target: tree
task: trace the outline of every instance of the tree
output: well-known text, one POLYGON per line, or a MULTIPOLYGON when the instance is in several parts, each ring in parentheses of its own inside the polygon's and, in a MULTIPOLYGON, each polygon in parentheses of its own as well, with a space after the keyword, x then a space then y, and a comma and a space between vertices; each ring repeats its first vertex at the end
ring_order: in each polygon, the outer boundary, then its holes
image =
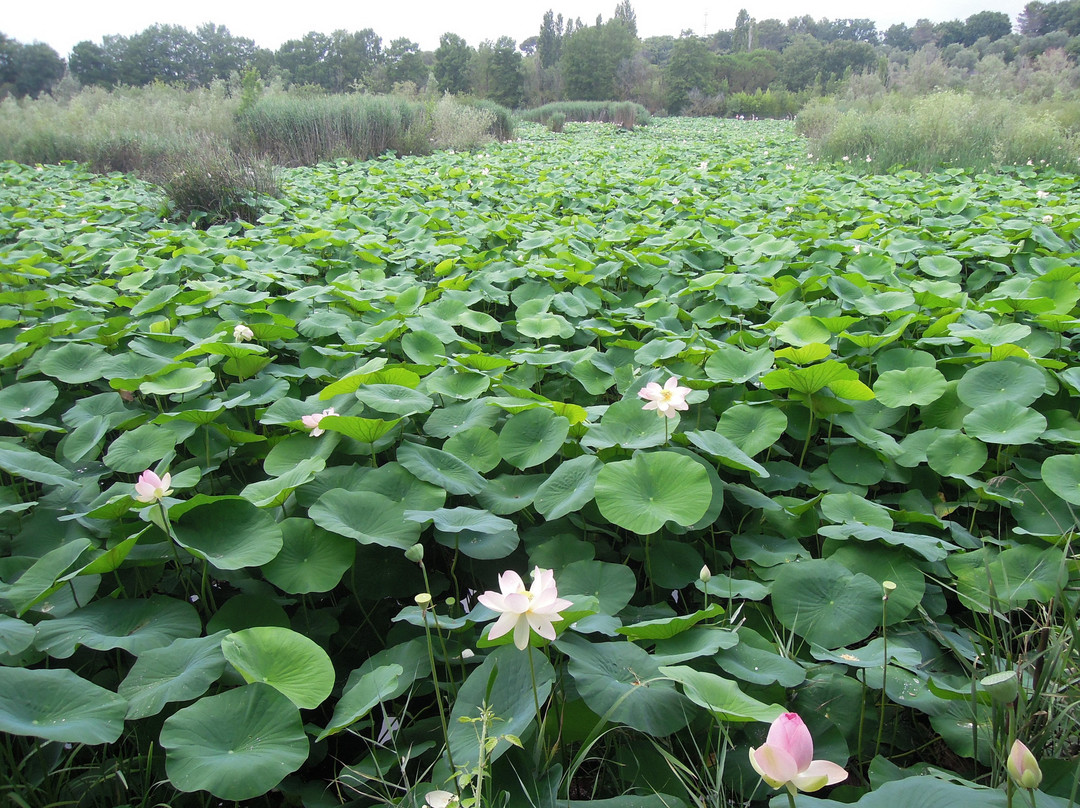
POLYGON ((69 68, 73 76, 82 84, 88 86, 110 87, 120 82, 116 62, 103 46, 90 41, 80 41, 72 49, 69 60, 69 68))
POLYGON ((356 32, 349 32, 343 29, 335 30, 331 35, 325 58, 326 66, 325 75, 328 81, 328 89, 337 92, 342 92, 353 87, 368 88, 373 85, 375 72, 383 61, 382 40, 372 29, 367 28, 356 32))
POLYGON ((754 35, 756 47, 776 51, 783 51, 790 41, 791 35, 787 26, 778 19, 772 18, 759 21, 755 26, 754 35))
POLYGON ((1012 31, 1011 21, 1006 13, 991 11, 982 11, 968 17, 965 23, 965 45, 971 46, 980 38, 985 37, 991 42, 1009 35, 1012 31))
POLYGON ((936 44, 943 48, 954 43, 963 43, 966 35, 966 28, 963 22, 956 20, 953 20, 940 23, 935 26, 936 44))
POLYGON ((672 50, 670 59, 665 71, 665 85, 667 89, 667 107, 669 112, 676 115, 683 111, 688 102, 690 91, 696 90, 707 96, 715 94, 717 88, 716 81, 717 66, 716 57, 703 39, 695 36, 683 36, 677 40, 672 50))
POLYGON ((598 27, 578 28, 564 44, 561 62, 562 74, 568 98, 574 100, 609 100, 615 97, 616 75, 621 65, 632 58, 638 47, 638 41, 623 19, 613 19, 598 27))
POLYGON ((625 22, 631 34, 636 38, 637 36, 637 25, 636 14, 629 0, 620 0, 615 9, 614 14, 614 19, 625 22))
POLYGON ((469 66, 474 53, 463 38, 453 33, 444 33, 440 38, 440 43, 435 53, 434 75, 441 91, 453 94, 460 94, 469 92, 469 66))
POLYGON ((802 91, 812 87, 821 71, 824 46, 816 39, 808 34, 799 34, 789 46, 782 52, 778 68, 778 78, 786 88, 794 92, 802 91))
POLYGON ((331 40, 326 35, 313 31, 298 40, 288 40, 281 45, 275 55, 275 65, 287 73, 290 80, 295 84, 313 84, 328 89, 333 85, 326 60, 330 50, 331 40))
POLYGON ((395 84, 406 82, 411 82, 419 88, 427 83, 428 69, 421 56, 418 43, 412 41, 406 38, 399 38, 392 41, 386 52, 386 73, 387 89, 392 89, 395 84))
POLYGON ((523 93, 522 57, 516 48, 516 44, 512 38, 504 36, 498 39, 492 49, 488 69, 490 78, 488 95, 495 102, 512 109, 520 105, 523 93))
POLYGON ((906 24, 898 23, 889 27, 885 32, 883 38, 884 43, 888 46, 907 51, 914 50, 912 31, 906 24))
POLYGON ((562 17, 560 13, 557 26, 553 12, 549 10, 544 14, 537 44, 537 53, 541 68, 545 69, 553 67, 558 63, 561 51, 562 29, 562 17))
POLYGON ((51 89, 65 75, 65 64, 55 50, 46 44, 36 42, 29 44, 23 44, 15 50, 13 62, 15 94, 20 97, 28 96, 35 98, 51 89))
POLYGON ((735 52, 753 50, 753 34, 754 20, 749 14, 747 10, 744 8, 738 12, 735 23, 732 39, 732 47, 735 52))

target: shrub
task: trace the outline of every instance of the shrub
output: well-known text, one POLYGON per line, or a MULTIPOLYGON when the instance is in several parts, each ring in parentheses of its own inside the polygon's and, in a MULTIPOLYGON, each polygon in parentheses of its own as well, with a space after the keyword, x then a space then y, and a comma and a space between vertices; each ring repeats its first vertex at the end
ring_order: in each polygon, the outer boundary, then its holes
POLYGON ((525 120, 546 125, 551 115, 558 113, 564 114, 566 121, 577 122, 617 122, 617 115, 626 118, 630 115, 629 107, 633 109, 633 124, 645 126, 650 122, 650 114, 644 106, 630 102, 603 101, 599 102, 581 101, 551 103, 524 112, 520 116, 525 120))
POLYGON ((450 95, 446 93, 434 106, 432 113, 433 122, 432 139, 435 147, 440 149, 449 148, 460 150, 472 148, 491 140, 496 116, 494 112, 488 109, 460 104, 450 95))
POLYGON ((554 112, 548 117, 547 126, 550 131, 554 133, 559 133, 563 132, 566 119, 566 115, 561 112, 554 112))
POLYGON ((207 140, 200 149, 170 154, 162 160, 160 176, 154 178, 164 189, 171 203, 174 217, 205 226, 235 219, 254 221, 264 212, 266 199, 279 194, 277 168, 251 154, 238 154, 217 142, 207 140))

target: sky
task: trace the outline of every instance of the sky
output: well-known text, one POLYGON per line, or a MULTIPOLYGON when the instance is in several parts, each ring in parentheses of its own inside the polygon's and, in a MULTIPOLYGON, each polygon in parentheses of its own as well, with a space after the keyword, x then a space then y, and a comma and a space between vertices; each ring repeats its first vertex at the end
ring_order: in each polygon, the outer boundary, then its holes
MULTIPOLYGON (((386 45, 395 38, 406 37, 418 43, 423 50, 435 50, 442 32, 458 33, 472 46, 505 35, 521 41, 537 33, 546 9, 590 23, 600 14, 608 20, 619 0, 495 0, 303 0, 297 3, 269 3, 264 0, 185 0, 155 3, 144 0, 67 0, 34 2, 7 0, 0 16, 0 32, 23 43, 46 42, 65 58, 74 44, 85 39, 98 42, 108 34, 132 35, 156 23, 182 25, 192 30, 206 21, 226 26, 233 35, 249 37, 259 46, 275 49, 283 42, 314 31, 374 29, 386 45)), ((678 35, 687 28, 701 35, 732 28, 739 9, 745 7, 754 19, 787 19, 808 14, 815 18, 872 18, 881 32, 894 23, 914 24, 921 17, 936 22, 961 19, 984 10, 1005 12, 1014 22, 1027 0, 909 0, 905 3, 869 4, 862 0, 630 0, 637 16, 639 36, 678 35)))

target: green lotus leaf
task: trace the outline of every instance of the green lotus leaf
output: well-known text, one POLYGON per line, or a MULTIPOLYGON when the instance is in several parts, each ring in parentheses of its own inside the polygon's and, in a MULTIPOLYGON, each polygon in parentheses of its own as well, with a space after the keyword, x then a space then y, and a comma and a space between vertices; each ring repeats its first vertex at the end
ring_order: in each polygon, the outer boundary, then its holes
POLYGON ((362 676, 354 683, 347 687, 337 703, 332 717, 326 728, 317 736, 316 741, 320 741, 332 734, 336 734, 367 715, 378 704, 393 697, 398 686, 398 681, 404 672, 402 665, 391 664, 375 668, 362 676))
POLYGON ((924 406, 935 401, 943 395, 947 387, 946 378, 934 367, 912 367, 902 370, 891 370, 883 372, 874 383, 873 390, 877 399, 886 407, 906 407, 912 405, 924 406))
POLYGON ((536 511, 550 521, 579 510, 593 499, 595 482, 603 463, 593 455, 583 455, 561 463, 541 484, 537 490, 534 504, 536 511))
POLYGON ((1036 366, 1015 361, 1004 360, 984 363, 966 371, 957 386, 957 395, 965 405, 974 408, 1007 400, 1020 407, 1026 407, 1039 398, 1046 390, 1046 382, 1042 371, 1036 366))
POLYGON ((499 448, 498 435, 487 427, 473 427, 456 433, 448 438, 442 449, 457 457, 481 474, 491 471, 501 462, 502 458, 499 448))
POLYGON ((594 488, 596 502, 602 514, 611 522, 629 531, 643 535, 652 534, 669 521, 682 526, 691 525, 698 521, 708 509, 712 498, 712 487, 705 469, 689 458, 673 452, 638 453, 631 460, 608 463, 599 472, 594 488))
POLYGON ((262 565, 262 574, 266 579, 283 591, 292 594, 305 594, 315 592, 327 592, 333 589, 352 565, 355 558, 355 542, 316 526, 311 520, 293 517, 280 521, 283 543, 282 548, 275 558, 262 565))
POLYGON ((568 434, 570 425, 567 419, 553 414, 550 410, 538 407, 512 415, 507 421, 499 434, 498 445, 502 457, 514 467, 523 470, 541 464, 556 454, 562 446, 568 434))
POLYGON ((122 733, 127 704, 124 698, 92 683, 65 669, 29 669, 13 667, 0 667, 0 730, 11 734, 35 737, 57 742, 96 745, 116 742, 122 733))
POLYGON ((484 488, 485 482, 483 477, 461 460, 448 452, 411 442, 407 442, 398 447, 397 461, 419 479, 443 488, 453 494, 476 494, 484 488))
POLYGON ((282 548, 282 534, 272 515, 240 497, 209 498, 200 495, 189 502, 173 526, 177 543, 198 557, 204 558, 217 569, 228 570, 259 566, 273 559, 282 548))
POLYGON ((144 424, 136 429, 123 433, 112 442, 104 458, 105 464, 114 471, 136 474, 148 469, 155 468, 162 459, 171 454, 177 442, 177 434, 167 427, 144 424))
POLYGON ((220 799, 241 801, 259 797, 277 786, 285 776, 300 768, 307 758, 309 746, 298 710, 289 699, 267 684, 255 683, 202 699, 170 716, 163 725, 159 742, 166 750, 166 772, 173 785, 181 791, 206 790, 220 799))
POLYGON ((1041 468, 1042 480, 1049 489, 1070 504, 1080 506, 1080 455, 1070 454, 1059 454, 1050 456, 1043 461, 1041 468))
POLYGON ((315 709, 330 695, 335 679, 333 664, 326 652, 314 641, 290 629, 272 626, 257 626, 226 635, 221 641, 221 650, 226 660, 237 669, 247 682, 260 682, 271 686, 286 696, 300 709, 315 709))
POLYGON ((787 426, 787 419, 782 411, 772 406, 756 406, 744 404, 739 404, 724 410, 716 426, 715 431, 731 440, 742 452, 751 457, 770 447, 780 438, 787 426))
POLYGON ((50 350, 43 358, 40 365, 41 372, 67 384, 81 385, 104 377, 111 358, 102 346, 80 343, 68 343, 60 347, 50 350))
POLYGON ((420 524, 404 519, 406 506, 380 494, 364 491, 348 491, 344 489, 332 489, 321 496, 309 510, 309 517, 319 526, 331 532, 354 539, 362 543, 406 549, 418 540, 422 529, 420 524))
MULTIPOLYGON (((665 424, 655 411, 643 410, 641 400, 626 399, 611 404, 601 417, 600 423, 591 427, 581 442, 583 446, 599 449, 620 446, 625 449, 640 449, 663 445, 665 438, 665 424)), ((677 418, 669 421, 669 429, 678 423, 677 418)))
POLYGON ((140 656, 118 688, 119 695, 128 700, 127 719, 137 719, 159 714, 168 703, 189 701, 202 695, 222 674, 225 662, 221 649, 222 632, 208 637, 177 639, 167 646, 147 651, 140 656))
POLYGON ((699 671, 686 666, 666 666, 659 669, 660 673, 681 684, 688 699, 712 713, 719 720, 741 722, 755 721, 770 722, 786 710, 778 704, 768 705, 744 694, 735 682, 708 672, 699 671))
POLYGON ((939 474, 950 476, 965 476, 973 474, 983 468, 988 458, 987 448, 984 443, 957 432, 939 435, 927 448, 927 461, 930 467, 939 474))
POLYGON ((1046 418, 1040 413, 1009 399, 1005 399, 979 405, 963 418, 963 428, 970 435, 986 443, 1013 445, 1024 445, 1032 443, 1041 436, 1046 427, 1046 418))
POLYGON ((54 658, 69 658, 80 645, 97 650, 123 649, 136 656, 153 649, 169 645, 176 639, 197 636, 201 629, 201 622, 195 609, 189 602, 159 595, 135 600, 98 600, 63 617, 38 623, 35 647, 54 658))
POLYGON ((0 390, 0 419, 18 421, 36 417, 47 411, 57 399, 59 392, 55 384, 48 381, 31 381, 12 384, 0 390))
POLYGON ((811 559, 785 565, 779 568, 773 583, 772 602, 777 619, 787 628, 812 643, 828 648, 836 648, 852 644, 866 638, 879 626, 881 617, 882 590, 879 583, 866 575, 850 573, 843 565, 829 560, 811 559))

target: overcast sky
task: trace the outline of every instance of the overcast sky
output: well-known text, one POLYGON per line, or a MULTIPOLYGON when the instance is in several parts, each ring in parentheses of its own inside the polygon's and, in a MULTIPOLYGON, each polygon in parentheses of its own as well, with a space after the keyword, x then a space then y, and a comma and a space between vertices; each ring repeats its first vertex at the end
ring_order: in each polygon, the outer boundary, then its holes
MULTIPOLYGON (((336 0, 307 0, 285 3, 248 0, 177 0, 158 2, 123 0, 71 0, 32 2, 25 0, 5 0, 0 17, 0 32, 21 42, 43 41, 66 57, 75 43, 87 39, 98 43, 105 34, 132 35, 156 23, 180 24, 192 30, 206 21, 226 26, 232 34, 251 38, 260 46, 276 49, 284 40, 301 37, 309 31, 358 30, 370 27, 387 43, 400 36, 418 42, 423 50, 434 50, 442 32, 456 32, 472 45, 507 34, 519 42, 538 32, 545 10, 592 22, 598 13, 609 19, 618 0, 469 0, 336 0)), ((981 10, 1005 11, 1014 22, 1027 0, 919 0, 881 5, 860 0, 731 0, 724 2, 701 0, 631 0, 637 16, 640 36, 676 35, 688 28, 701 35, 733 27, 739 9, 745 7, 753 17, 787 19, 808 14, 816 18, 872 18, 880 31, 897 22, 913 25, 920 17, 937 22, 964 18, 981 10)))

